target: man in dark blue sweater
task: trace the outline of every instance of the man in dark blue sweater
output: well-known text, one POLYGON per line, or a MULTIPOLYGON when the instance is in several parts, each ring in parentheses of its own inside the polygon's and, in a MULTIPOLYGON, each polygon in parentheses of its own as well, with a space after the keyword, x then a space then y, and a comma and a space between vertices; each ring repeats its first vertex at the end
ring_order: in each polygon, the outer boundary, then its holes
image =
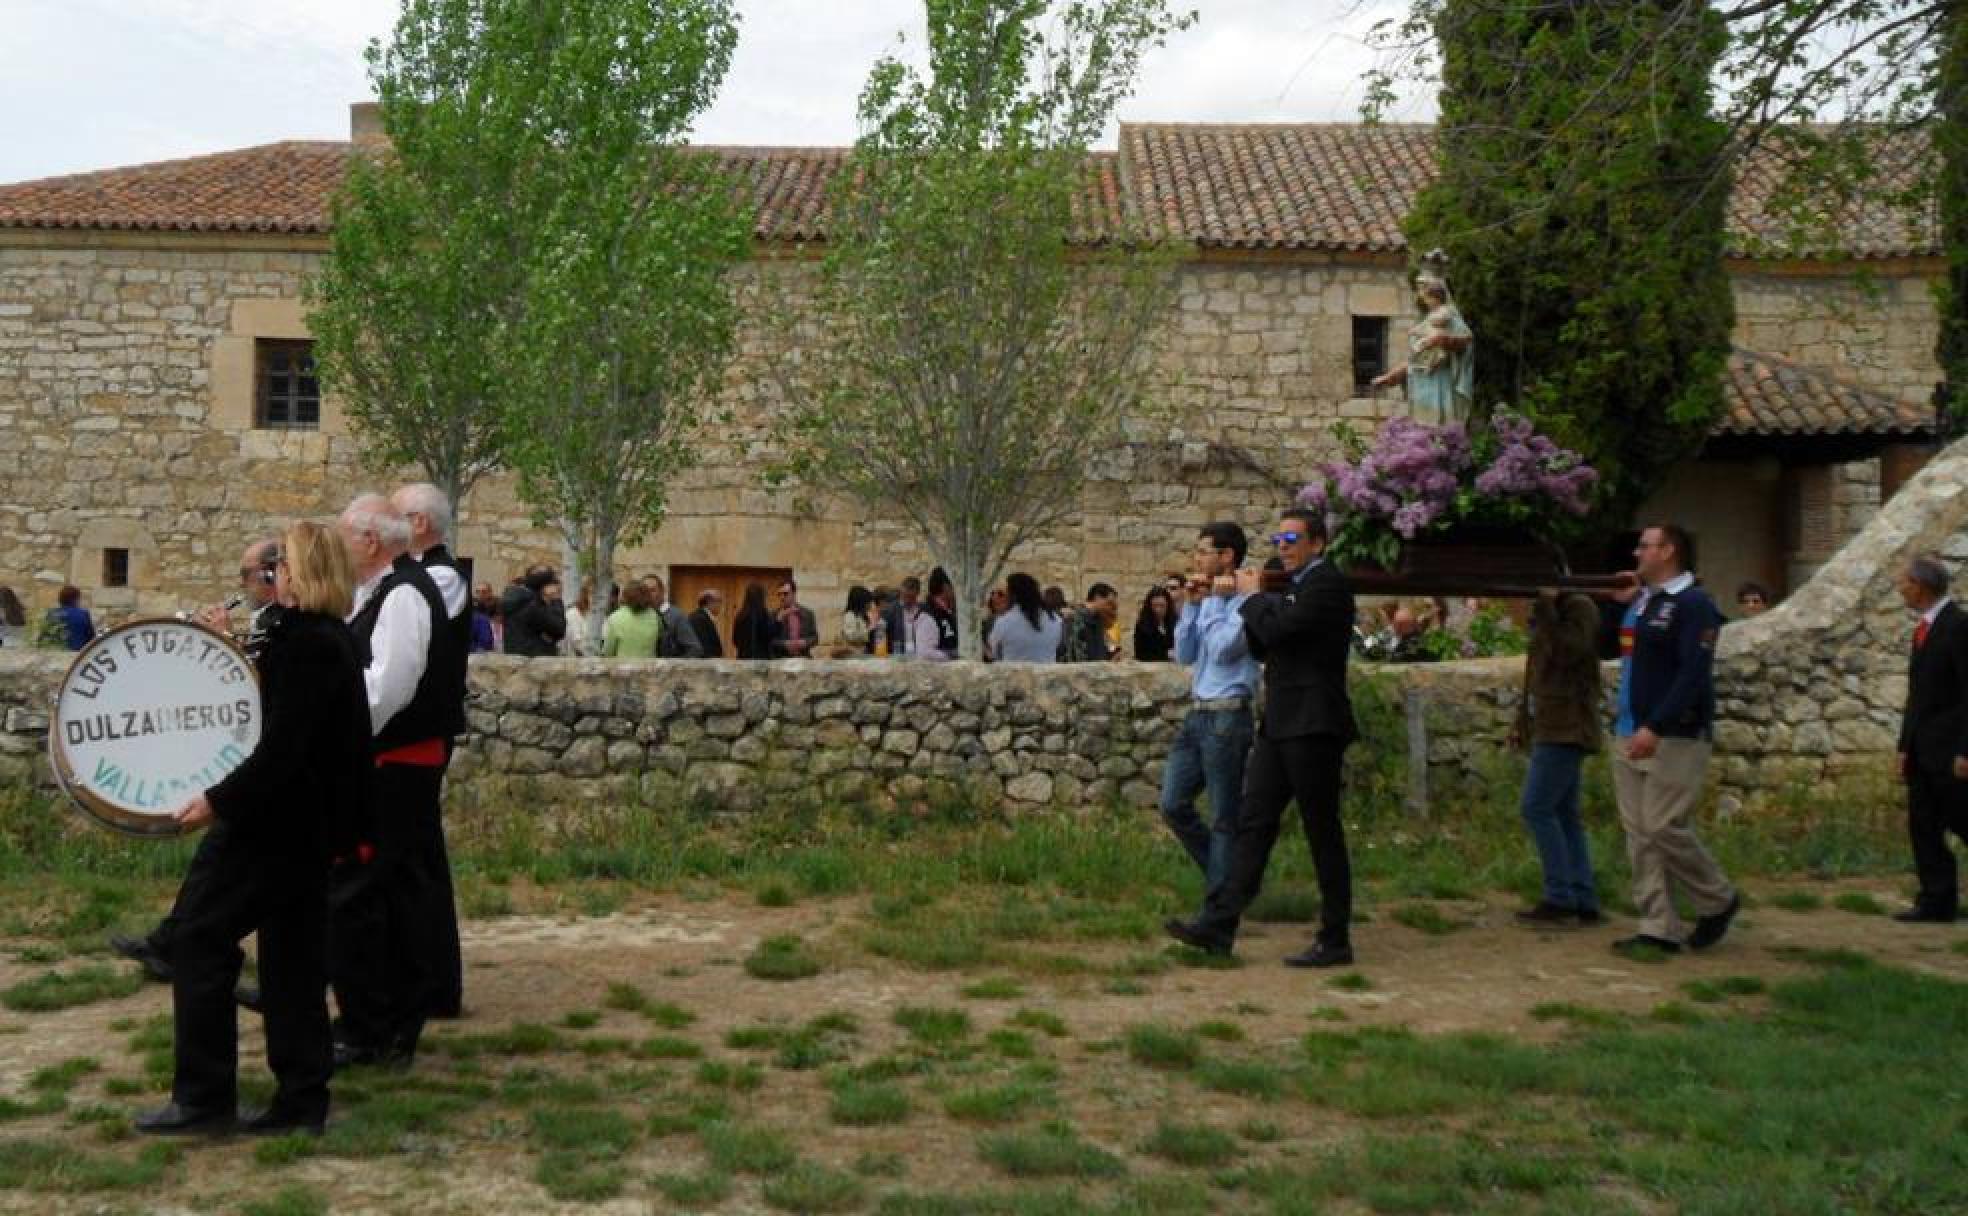
POLYGON ((1699 919, 1684 944, 1699 950, 1721 941, 1740 906, 1740 896, 1695 835, 1693 817, 1702 792, 1712 741, 1715 707, 1713 657, 1723 618, 1710 596, 1693 580, 1693 541, 1679 525, 1663 524, 1645 528, 1635 551, 1640 588, 1623 624, 1620 714, 1613 763, 1616 796, 1627 841, 1640 931, 1614 944, 1619 953, 1642 956, 1677 953, 1684 943, 1683 924, 1673 902, 1677 889, 1691 901, 1699 919))

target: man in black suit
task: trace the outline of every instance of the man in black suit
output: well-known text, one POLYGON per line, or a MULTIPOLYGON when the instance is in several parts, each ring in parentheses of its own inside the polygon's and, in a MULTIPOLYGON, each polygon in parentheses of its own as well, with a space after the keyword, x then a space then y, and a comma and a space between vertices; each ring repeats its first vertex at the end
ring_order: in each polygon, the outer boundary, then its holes
POLYGON ((1946 833, 1968 840, 1968 619, 1948 595, 1949 577, 1946 567, 1933 557, 1920 557, 1909 562, 1896 584, 1904 603, 1918 618, 1912 641, 1907 697, 1898 744, 1898 770, 1908 789, 1908 828, 1920 888, 1913 907, 1895 916, 1901 922, 1953 923, 1959 912, 1958 870, 1946 833))
POLYGON ((723 600, 721 593, 715 590, 707 590, 699 594, 696 610, 688 617, 688 623, 698 639, 703 656, 714 659, 723 657, 723 645, 715 617, 722 612, 723 600))
POLYGON ((1289 580, 1283 591, 1263 592, 1259 570, 1239 570, 1236 583, 1250 652, 1264 664, 1263 714, 1246 768, 1243 807, 1224 880, 1210 891, 1200 915, 1193 921, 1169 920, 1164 927, 1176 939, 1213 953, 1227 954, 1233 945, 1241 915, 1258 894, 1286 803, 1296 801, 1315 865, 1321 896, 1321 924, 1314 944, 1284 961, 1291 966, 1328 967, 1352 964, 1350 865, 1340 815, 1340 779, 1344 749, 1358 736, 1346 685, 1346 667, 1355 620, 1355 601, 1342 574, 1323 557, 1327 536, 1320 514, 1295 507, 1282 513, 1278 531, 1271 538, 1289 580))

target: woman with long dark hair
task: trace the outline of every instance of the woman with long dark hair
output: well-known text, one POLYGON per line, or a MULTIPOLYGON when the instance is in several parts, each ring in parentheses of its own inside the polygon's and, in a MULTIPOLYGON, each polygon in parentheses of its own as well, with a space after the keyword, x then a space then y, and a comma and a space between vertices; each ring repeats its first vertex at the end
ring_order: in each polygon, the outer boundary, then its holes
POLYGON ((732 633, 735 654, 738 659, 768 660, 773 657, 773 644, 779 635, 780 627, 767 607, 764 586, 753 581, 746 586, 740 610, 733 622, 732 633))
POLYGON ((1143 601, 1134 629, 1134 645, 1135 657, 1138 661, 1155 662, 1169 662, 1174 649, 1174 636, 1177 614, 1172 597, 1164 585, 1157 585, 1148 592, 1143 601))
POLYGON ((876 611, 874 594, 867 587, 856 584, 849 589, 840 625, 840 635, 833 657, 854 657, 874 654, 874 626, 880 619, 876 611))
POLYGON ((1056 663, 1061 639, 1062 623, 1058 615, 1045 605, 1038 582, 1025 572, 1015 572, 1008 577, 1005 590, 1013 607, 995 620, 987 646, 993 658, 1001 662, 1056 663))

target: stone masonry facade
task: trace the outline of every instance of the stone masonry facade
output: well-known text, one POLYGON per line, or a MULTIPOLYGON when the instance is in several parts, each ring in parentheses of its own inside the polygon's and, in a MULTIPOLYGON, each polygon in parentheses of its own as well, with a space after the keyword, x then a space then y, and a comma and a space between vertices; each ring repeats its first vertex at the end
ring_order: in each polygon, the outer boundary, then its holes
MULTIPOLYGON (((78 584, 109 619, 174 610, 215 598, 241 545, 296 516, 330 516, 360 487, 385 486, 405 475, 369 470, 331 397, 316 432, 256 430, 252 420, 254 342, 306 337, 300 291, 323 246, 317 236, 0 232, 0 578, 41 609, 63 581, 78 584), (103 552, 128 554, 128 587, 103 587, 103 552)), ((1402 408, 1398 399, 1356 397, 1349 354, 1354 317, 1389 317, 1389 345, 1397 350, 1408 319, 1404 264, 1396 255, 1282 252, 1203 254, 1183 266, 1144 395, 1154 408, 1091 466, 1078 520, 1016 553, 1013 565, 1076 590, 1099 578, 1136 591, 1162 571, 1182 568, 1197 524, 1228 516, 1260 535, 1315 461, 1331 453, 1334 421, 1372 425, 1402 408)), ((665 526, 618 558, 622 574, 689 564, 792 568, 813 604, 830 610, 847 584, 887 582, 928 563, 910 532, 810 490, 769 489, 758 472, 770 456, 764 423, 779 399, 774 367, 786 339, 757 319, 744 328, 722 392, 733 421, 705 432, 702 463, 679 479, 665 526)), ((1912 260, 1845 274, 1738 266, 1741 340, 1775 354, 1820 359, 1882 388, 1910 391, 1930 379, 1935 317, 1927 263, 1912 260)), ((492 582, 532 559, 559 560, 558 539, 532 524, 508 477, 491 477, 464 503, 458 546, 492 582)), ((811 273, 798 265, 753 263, 740 269, 740 293, 756 299, 765 275, 811 273)))

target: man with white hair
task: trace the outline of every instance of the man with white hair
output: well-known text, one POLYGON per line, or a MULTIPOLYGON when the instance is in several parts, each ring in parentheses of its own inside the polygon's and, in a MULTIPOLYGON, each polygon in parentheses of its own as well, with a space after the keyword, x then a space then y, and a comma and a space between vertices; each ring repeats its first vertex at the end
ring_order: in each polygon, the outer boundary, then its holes
MULTIPOLYGON (((432 654, 432 663, 439 665, 445 713, 446 768, 456 740, 468 729, 464 711, 473 620, 468 582, 446 545, 453 517, 449 498, 433 483, 413 483, 396 489, 390 501, 411 527, 409 554, 421 563, 441 596, 448 619, 444 630, 446 644, 432 654)), ((433 1003, 426 1013, 434 1017, 455 1018, 462 1012, 462 967, 453 882, 440 814, 419 822, 426 834, 416 843, 430 905, 418 919, 433 1003)))
POLYGON ((336 1064, 409 1064, 431 1001, 430 979, 418 941, 430 901, 417 847, 437 815, 451 722, 446 706, 452 636, 444 600, 424 568, 408 554, 413 529, 386 497, 369 493, 356 498, 339 518, 338 528, 351 553, 358 581, 350 627, 369 652, 365 671, 376 764, 375 847, 371 858, 338 869, 333 896, 330 973, 340 1013, 336 1064))

